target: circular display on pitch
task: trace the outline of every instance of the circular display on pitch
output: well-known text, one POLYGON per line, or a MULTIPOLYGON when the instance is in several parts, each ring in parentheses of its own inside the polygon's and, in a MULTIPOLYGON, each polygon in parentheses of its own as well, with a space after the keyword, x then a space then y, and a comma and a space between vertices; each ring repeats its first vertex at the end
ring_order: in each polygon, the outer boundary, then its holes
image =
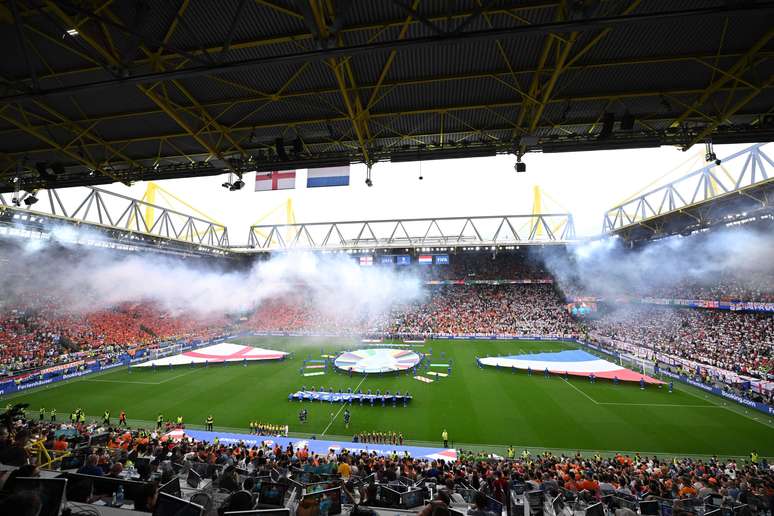
POLYGON ((404 349, 376 348, 374 349, 364 349, 353 351, 345 352, 338 356, 334 361, 334 365, 338 368, 345 371, 351 370, 358 373, 383 373, 414 368, 421 360, 421 356, 415 351, 404 349))

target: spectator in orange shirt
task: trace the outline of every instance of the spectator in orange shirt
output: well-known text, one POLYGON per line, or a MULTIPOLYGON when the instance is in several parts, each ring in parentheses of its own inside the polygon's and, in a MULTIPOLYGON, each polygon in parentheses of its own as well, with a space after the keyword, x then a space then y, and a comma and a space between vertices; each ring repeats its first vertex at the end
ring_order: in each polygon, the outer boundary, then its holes
POLYGON ((697 493, 696 489, 692 486, 689 480, 684 477, 681 481, 681 486, 678 492, 678 498, 687 498, 696 497, 697 493))

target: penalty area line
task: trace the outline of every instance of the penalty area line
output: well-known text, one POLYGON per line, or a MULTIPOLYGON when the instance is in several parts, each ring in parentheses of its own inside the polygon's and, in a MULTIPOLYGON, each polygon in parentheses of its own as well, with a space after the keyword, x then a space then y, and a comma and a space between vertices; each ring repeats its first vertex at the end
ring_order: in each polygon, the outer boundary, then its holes
POLYGON ((709 404, 703 405, 677 404, 639 403, 632 403, 610 402, 598 402, 599 405, 627 406, 659 407, 666 407, 689 408, 706 408, 715 409, 724 408, 718 406, 709 404))
POLYGON ((132 381, 116 380, 94 379, 85 379, 81 381, 88 382, 110 383, 127 384, 153 385, 159 385, 159 382, 154 382, 132 381))
POLYGON ((160 385, 168 382, 188 375, 196 372, 196 369, 170 377, 170 378, 156 382, 134 381, 130 380, 119 380, 97 379, 90 379, 88 378, 81 380, 87 382, 114 383, 125 384, 153 385, 160 385))
MULTIPOLYGON (((324 436, 330 427, 337 418, 346 405, 346 403, 342 402, 341 406, 337 413, 333 417, 320 435, 324 436)), ((355 388, 353 392, 357 392, 357 391, 365 380, 368 373, 366 373, 363 377, 360 382, 355 388)))
POLYGON ((703 397, 696 393, 692 392, 693 386, 687 385, 691 389, 683 389, 682 391, 695 398, 704 401, 706 401, 718 407, 726 410, 738 416, 740 416, 761 424, 768 428, 772 428, 771 419, 767 424, 765 416, 762 412, 755 415, 748 413, 747 407, 734 402, 730 405, 727 405, 725 400, 713 394, 702 392, 703 397))
POLYGON ((577 387, 575 386, 567 380, 563 378, 561 378, 565 383, 587 398, 589 400, 595 404, 599 405, 600 403, 598 402, 586 393, 577 387))

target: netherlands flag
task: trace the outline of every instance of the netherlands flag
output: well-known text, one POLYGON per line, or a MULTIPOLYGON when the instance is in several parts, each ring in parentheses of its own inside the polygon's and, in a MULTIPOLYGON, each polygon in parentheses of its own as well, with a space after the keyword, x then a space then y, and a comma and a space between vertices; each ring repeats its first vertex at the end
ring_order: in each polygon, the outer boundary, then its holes
POLYGON ((433 263, 433 259, 432 255, 420 255, 418 258, 418 263, 423 264, 431 264, 433 263))
POLYGON ((295 189, 296 170, 291 170, 289 171, 256 172, 255 181, 255 191, 264 191, 290 189, 295 189))
POLYGON ((307 180, 307 188, 338 186, 349 186, 350 165, 344 166, 328 167, 308 169, 307 180))

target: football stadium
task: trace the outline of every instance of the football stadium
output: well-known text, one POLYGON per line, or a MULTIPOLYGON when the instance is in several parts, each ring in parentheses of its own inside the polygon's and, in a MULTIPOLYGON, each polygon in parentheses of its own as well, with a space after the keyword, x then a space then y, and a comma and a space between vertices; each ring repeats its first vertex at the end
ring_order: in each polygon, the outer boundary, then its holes
POLYGON ((507 516, 767 516, 774 514, 774 34, 774 2, 762 0, 458 0, 8 0, 1 2, 0 173, 0 516, 337 516, 507 516))

